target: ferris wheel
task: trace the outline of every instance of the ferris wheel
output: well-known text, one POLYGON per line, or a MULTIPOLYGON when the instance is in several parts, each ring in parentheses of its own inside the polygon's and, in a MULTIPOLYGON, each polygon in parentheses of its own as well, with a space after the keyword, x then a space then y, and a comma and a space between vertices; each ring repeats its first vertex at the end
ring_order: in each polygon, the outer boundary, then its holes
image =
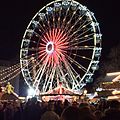
POLYGON ((100 31, 99 24, 96 19, 94 15, 88 8, 73 0, 57 0, 48 4, 38 11, 34 17, 33 17, 28 26, 23 37, 20 53, 20 58, 21 70, 24 78, 26 82, 29 87, 34 89, 35 91, 39 89, 40 93, 45 93, 50 90, 53 90, 61 84, 65 88, 74 92, 79 91, 88 83, 92 81, 92 77, 94 73, 98 68, 99 59, 101 54, 101 36, 102 36, 100 31))

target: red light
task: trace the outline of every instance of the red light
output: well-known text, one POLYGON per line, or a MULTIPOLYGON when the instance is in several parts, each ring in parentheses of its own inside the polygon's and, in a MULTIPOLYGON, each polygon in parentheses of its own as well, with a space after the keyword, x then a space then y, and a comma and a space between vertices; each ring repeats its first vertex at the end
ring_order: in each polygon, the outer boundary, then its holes
POLYGON ((49 66, 50 64, 56 66, 54 65, 59 64, 60 61, 64 59, 64 58, 66 51, 67 53, 66 48, 68 48, 68 40, 67 42, 68 37, 66 33, 63 30, 55 28, 54 29, 47 31, 49 32, 44 33, 42 39, 41 38, 42 42, 43 43, 39 43, 39 59, 41 59, 44 55, 45 57, 43 60, 43 62, 47 60, 45 59, 47 58, 49 62, 49 66))

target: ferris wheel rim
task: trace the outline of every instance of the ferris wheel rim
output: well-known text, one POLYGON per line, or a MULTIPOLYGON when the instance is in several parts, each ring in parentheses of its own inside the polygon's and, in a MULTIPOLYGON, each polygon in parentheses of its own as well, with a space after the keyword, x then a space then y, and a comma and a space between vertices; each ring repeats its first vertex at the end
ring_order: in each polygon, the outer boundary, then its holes
MULTIPOLYGON (((96 35, 95 33, 94 40, 95 46, 93 48, 93 52, 90 64, 89 65, 86 72, 82 78, 81 81, 83 81, 83 80, 87 74, 91 74, 89 73, 89 69, 90 69, 92 64, 94 60, 96 49, 96 35)), ((27 30, 29 30, 29 28, 32 22, 39 13, 44 9, 50 5, 61 1, 63 0, 57 0, 55 1, 54 1, 48 4, 38 11, 32 19, 29 24, 26 31, 25 32, 23 38, 24 40, 26 33, 27 35, 27 30)), ((22 52, 23 43, 22 41, 21 47, 20 56, 20 60, 22 72, 24 74, 23 70, 24 70, 23 64, 22 61, 23 63, 22 52)), ((95 17, 90 15, 90 11, 87 9, 89 16, 91 19, 92 22, 92 17, 95 17)), ((81 5, 81 4, 75 1, 68 0, 68 1, 73 2, 74 2, 81 5)), ((30 86, 29 82, 25 79, 26 83, 30 86)), ((26 66, 28 67, 29 62, 27 61, 26 65, 27 64, 26 66)), ((95 26, 93 26, 93 30, 95 31, 95 26)), ((100 48, 102 47, 100 46, 99 46, 100 48)), ((100 33, 100 30, 99 31, 100 33)))

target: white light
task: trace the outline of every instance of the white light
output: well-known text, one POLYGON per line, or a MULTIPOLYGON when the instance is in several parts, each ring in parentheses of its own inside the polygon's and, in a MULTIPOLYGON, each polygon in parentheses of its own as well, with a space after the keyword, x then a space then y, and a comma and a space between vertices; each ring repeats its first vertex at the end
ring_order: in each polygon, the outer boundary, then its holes
POLYGON ((107 73, 107 77, 108 76, 120 75, 120 72, 115 72, 111 73, 107 73))
POLYGON ((120 91, 116 90, 112 91, 112 93, 113 95, 120 94, 120 91))
POLYGON ((108 96, 108 100, 116 99, 120 99, 119 98, 118 96, 108 96))
POLYGON ((84 90, 83 94, 86 95, 87 94, 87 90, 84 90))
POLYGON ((120 81, 120 75, 119 75, 112 80, 114 82, 120 81))
POLYGON ((34 94, 35 90, 33 88, 29 88, 31 89, 28 89, 28 96, 34 96, 34 94))
POLYGON ((98 96, 98 93, 96 91, 94 94, 94 97, 98 96))
POLYGON ((97 91, 102 91, 103 89, 98 87, 96 90, 97 91))

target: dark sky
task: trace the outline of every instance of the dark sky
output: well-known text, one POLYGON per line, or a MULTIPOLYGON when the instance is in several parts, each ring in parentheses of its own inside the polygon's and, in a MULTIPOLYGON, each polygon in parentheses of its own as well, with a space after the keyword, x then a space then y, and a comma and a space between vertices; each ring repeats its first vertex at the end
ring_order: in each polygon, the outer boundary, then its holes
MULTIPOLYGON (((17 56, 19 56, 20 46, 22 38, 27 26, 32 18, 36 13, 41 8, 48 3, 48 0, 4 0, 4 2, 1 2, 0 5, 0 60, 8 60, 12 59, 17 56)), ((80 3, 88 7, 89 10, 90 8, 90 11, 94 12, 97 19, 100 24, 101 31, 103 35, 103 40, 102 47, 103 45, 102 57, 105 58, 107 58, 106 57, 110 51, 110 49, 120 43, 119 41, 120 33, 120 15, 119 11, 120 11, 119 3, 115 2, 117 1, 120 2, 117 0, 76 0, 81 2, 80 3)), ((49 2, 51 1, 53 0, 49 0, 49 2)))

